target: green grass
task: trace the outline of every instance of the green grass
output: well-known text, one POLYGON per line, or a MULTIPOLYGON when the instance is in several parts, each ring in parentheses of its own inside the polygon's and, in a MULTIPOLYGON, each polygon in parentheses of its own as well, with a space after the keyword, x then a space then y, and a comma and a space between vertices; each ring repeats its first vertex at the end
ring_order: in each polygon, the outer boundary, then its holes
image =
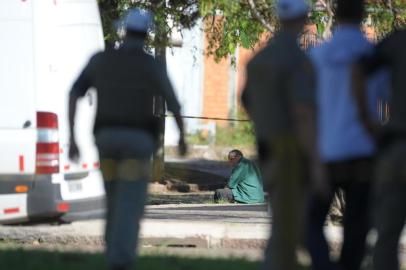
MULTIPOLYGON (((254 146, 255 142, 254 130, 252 122, 236 122, 236 123, 223 126, 219 125, 216 128, 216 132, 214 140, 214 145, 219 146, 235 147, 254 146)), ((209 136, 207 132, 199 132, 187 135, 187 139, 188 143, 193 144, 206 145, 210 144, 210 140, 209 136)), ((237 115, 237 119, 248 119, 247 115, 240 110, 237 115)))
MULTIPOLYGON (((238 147, 245 146, 251 146, 255 145, 255 141, 253 132, 248 124, 239 125, 232 127, 231 126, 217 127, 216 135, 214 141, 214 145, 219 146, 240 146, 238 147)), ((205 132, 199 132, 187 135, 187 140, 189 144, 206 145, 210 145, 210 140, 205 132)))
MULTIPOLYGON (((106 262, 102 254, 98 253, 85 253, 59 252, 40 250, 29 250, 17 248, 7 248, 3 246, 0 249, 0 269, 9 270, 86 270, 90 269, 107 270, 106 262)), ((197 270, 222 270, 226 269, 241 270, 249 270, 258 268, 260 262, 252 262, 241 259, 221 259, 199 258, 189 258, 177 256, 158 255, 148 254, 142 254, 139 258, 136 269, 149 270, 186 270, 190 269, 197 270)))
MULTIPOLYGON (((11 243, 3 243, 0 243, 0 269, 9 270, 86 270, 91 269, 104 270, 108 270, 104 256, 99 252, 95 253, 51 251, 43 250, 23 249, 18 245, 11 243)), ((141 252, 137 264, 132 270, 214 270, 222 270, 226 269, 239 270, 247 270, 258 269, 261 262, 235 258, 200 258, 169 255, 163 255, 155 251, 151 253, 141 252)), ((303 266, 298 270, 310 270, 310 267, 303 266)), ((406 270, 406 268, 401 269, 406 270)))

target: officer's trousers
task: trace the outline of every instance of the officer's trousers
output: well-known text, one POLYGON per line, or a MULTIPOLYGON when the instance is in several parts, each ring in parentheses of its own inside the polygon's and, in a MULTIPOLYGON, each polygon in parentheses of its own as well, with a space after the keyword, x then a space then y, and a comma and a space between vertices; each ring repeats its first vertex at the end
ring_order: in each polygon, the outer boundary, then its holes
POLYGON ((307 232, 307 246, 312 259, 312 270, 336 269, 359 270, 365 254, 367 233, 370 227, 369 216, 369 202, 373 159, 371 158, 361 158, 351 160, 336 162, 326 164, 330 184, 332 192, 330 195, 322 198, 319 196, 313 196, 309 201, 307 232), (333 198, 334 192, 338 191, 339 187, 344 192, 345 200, 345 211, 343 219, 343 242, 338 263, 338 266, 330 260, 329 247, 324 234, 324 228, 325 224, 333 198))
POLYGON ((149 133, 142 130, 127 128, 104 128, 96 131, 96 144, 99 150, 101 168, 105 182, 105 186, 107 199, 107 211, 105 233, 106 251, 106 255, 108 263, 111 268, 115 268, 119 267, 128 268, 135 262, 136 251, 140 221, 143 214, 147 191, 147 186, 150 175, 150 160, 154 147, 154 143, 153 139, 149 133))
POLYGON ((378 237, 374 250, 373 257, 373 270, 397 270, 400 268, 399 263, 399 242, 406 219, 406 139, 401 139, 388 144, 385 149, 381 149, 376 166, 376 181, 373 191, 373 224, 377 231, 378 237))
POLYGON ((296 140, 291 138, 286 138, 275 142, 271 145, 272 153, 272 159, 261 164, 261 168, 265 186, 269 193, 272 216, 271 235, 265 253, 265 260, 261 268, 263 270, 295 270, 299 268, 296 259, 296 251, 302 242, 303 238, 304 217, 307 194, 306 185, 308 178, 307 162, 296 140))

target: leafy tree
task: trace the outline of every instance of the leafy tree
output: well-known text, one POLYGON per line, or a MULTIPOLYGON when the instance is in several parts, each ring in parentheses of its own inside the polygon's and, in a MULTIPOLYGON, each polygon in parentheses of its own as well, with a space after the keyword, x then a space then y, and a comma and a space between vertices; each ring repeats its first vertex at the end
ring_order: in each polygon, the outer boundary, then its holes
POLYGON ((379 39, 385 36, 389 33, 398 28, 404 28, 406 25, 406 2, 402 0, 378 0, 374 1, 370 1, 367 5, 367 12, 372 25, 375 29, 377 33, 378 39, 379 39))
MULTIPOLYGON (((276 0, 153 0, 98 0, 102 16, 103 26, 105 30, 106 41, 111 42, 118 40, 116 32, 111 26, 113 21, 118 19, 127 8, 134 7, 141 7, 151 9, 156 15, 156 20, 161 30, 161 34, 150 42, 153 47, 171 46, 168 38, 174 29, 190 28, 195 25, 197 19, 202 18, 204 22, 204 29, 208 38, 208 46, 205 53, 214 56, 217 60, 234 55, 235 50, 239 46, 252 49, 264 34, 272 34, 278 26, 274 8, 276 0)), ((367 23, 374 27, 379 37, 382 37, 397 27, 404 27, 406 23, 406 4, 404 0, 370 0, 365 2, 367 7, 367 23)), ((325 38, 329 36, 334 25, 334 13, 335 0, 310 0, 312 7, 309 20, 316 25, 320 37, 325 38)))
MULTIPOLYGON (((374 28, 377 34, 377 38, 380 39, 397 28, 402 28, 406 26, 406 2, 403 0, 370 0, 366 2, 366 18, 364 23, 374 28)), ((328 37, 331 33, 331 29, 334 25, 334 19, 335 13, 334 8, 335 4, 335 0, 313 0, 313 7, 310 18, 312 22, 317 25, 318 33, 322 38, 328 37)))
POLYGON ((178 29, 189 28, 193 26, 199 17, 198 6, 198 0, 126 0, 98 0, 103 26, 105 33, 105 40, 109 43, 113 43, 119 40, 116 29, 113 26, 114 21, 118 20, 125 12, 127 9, 137 7, 151 10, 155 15, 155 21, 158 32, 150 42, 150 45, 155 48, 158 47, 170 46, 168 38, 173 31, 178 29))
POLYGON ((205 22, 204 26, 204 30, 207 35, 208 45, 206 49, 206 54, 214 56, 215 60, 219 60, 226 57, 231 56, 232 61, 237 47, 241 46, 245 48, 253 48, 257 43, 264 33, 273 33, 277 22, 272 1, 262 0, 257 1, 249 0, 202 0, 199 7, 200 13, 205 22))

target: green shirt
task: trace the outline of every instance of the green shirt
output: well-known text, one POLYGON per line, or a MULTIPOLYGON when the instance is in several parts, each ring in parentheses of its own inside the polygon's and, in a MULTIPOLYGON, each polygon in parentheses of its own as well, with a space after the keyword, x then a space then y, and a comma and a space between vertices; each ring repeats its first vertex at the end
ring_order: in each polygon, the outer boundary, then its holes
POLYGON ((234 200, 241 203, 260 203, 264 202, 264 197, 263 186, 260 173, 258 169, 253 162, 245 158, 241 158, 239 162, 233 169, 229 180, 228 185, 232 192, 234 197, 234 200))

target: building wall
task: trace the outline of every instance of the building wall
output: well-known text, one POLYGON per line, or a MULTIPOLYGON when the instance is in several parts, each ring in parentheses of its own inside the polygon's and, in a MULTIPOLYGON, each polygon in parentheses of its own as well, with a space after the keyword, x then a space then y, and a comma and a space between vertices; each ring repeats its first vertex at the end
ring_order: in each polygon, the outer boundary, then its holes
MULTIPOLYGON (((191 29, 184 30, 180 33, 175 33, 173 37, 182 41, 182 47, 168 48, 166 52, 167 66, 168 74, 173 86, 178 99, 181 104, 181 114, 185 116, 202 116, 203 104, 202 98, 203 94, 203 70, 204 66, 203 47, 203 32, 199 25, 191 29)), ((176 124, 172 117, 166 118, 165 133, 165 145, 175 145, 178 141, 178 132, 176 124)), ((186 132, 192 133, 199 128, 200 120, 184 118, 186 132)))
MULTIPOLYGON (((230 104, 229 98, 230 84, 230 70, 231 68, 229 59, 225 59, 219 62, 218 63, 214 61, 213 57, 205 56, 204 60, 203 91, 203 117, 227 118, 229 116, 230 104)), ((225 121, 217 121, 217 124, 222 125, 226 123, 225 121)), ((205 38, 205 47, 207 41, 205 38)))

